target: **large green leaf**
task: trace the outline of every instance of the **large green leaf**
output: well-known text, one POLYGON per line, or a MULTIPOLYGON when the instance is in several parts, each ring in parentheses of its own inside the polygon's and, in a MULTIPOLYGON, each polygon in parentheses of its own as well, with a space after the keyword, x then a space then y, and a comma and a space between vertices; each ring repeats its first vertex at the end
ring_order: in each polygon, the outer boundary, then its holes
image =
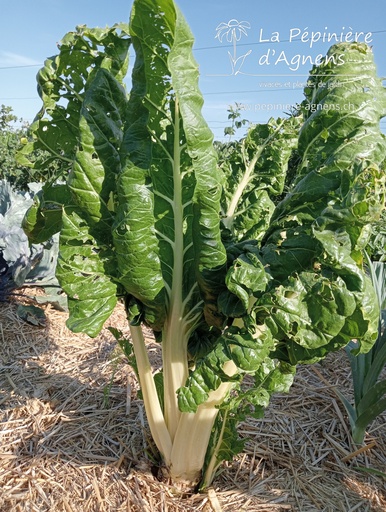
POLYGON ((67 294, 70 316, 67 322, 68 327, 75 332, 83 332, 95 337, 100 331, 105 321, 111 314, 117 302, 117 287, 111 278, 116 272, 113 251, 107 247, 101 247, 91 234, 88 226, 78 211, 71 211, 68 215, 64 210, 62 227, 60 237, 60 250, 57 267, 57 277, 63 289, 67 294))
POLYGON ((312 70, 305 101, 302 106, 306 120, 300 132, 298 151, 300 160, 294 186, 284 200, 278 204, 272 217, 271 224, 263 239, 261 248, 263 260, 268 263, 271 275, 281 286, 269 292, 256 306, 261 320, 270 312, 266 321, 281 340, 277 353, 291 361, 314 361, 346 344, 352 338, 360 338, 360 350, 367 352, 376 340, 378 315, 374 290, 365 274, 361 251, 365 247, 370 233, 369 225, 379 219, 384 204, 385 174, 379 167, 383 162, 386 154, 385 138, 380 131, 379 120, 385 114, 386 92, 378 79, 370 48, 356 43, 351 45, 335 45, 329 52, 329 56, 343 55, 344 66, 321 65, 312 70), (302 290, 307 272, 311 272, 307 287, 309 291, 302 290), (360 80, 355 76, 362 68, 360 80), (350 304, 350 308, 341 308, 342 304, 350 304), (310 286, 313 279, 316 286, 310 286))
POLYGON ((149 114, 144 104, 144 98, 146 94, 146 80, 142 48, 134 36, 134 47, 136 51, 136 58, 133 74, 133 86, 128 104, 124 138, 121 151, 122 169, 117 182, 116 215, 112 231, 119 272, 119 280, 127 292, 132 295, 141 302, 143 319, 157 331, 162 329, 166 311, 166 299, 157 238, 155 228, 154 199, 150 179, 150 170, 152 151, 152 140, 147 126, 149 114))
POLYGON ((126 74, 128 65, 128 53, 130 42, 128 35, 128 27, 125 23, 111 27, 103 28, 89 28, 85 26, 78 26, 75 31, 67 33, 58 45, 60 53, 47 59, 37 76, 38 86, 38 92, 42 100, 43 105, 30 128, 31 141, 27 143, 19 153, 18 158, 21 163, 42 169, 46 169, 51 174, 52 167, 54 162, 59 162, 58 172, 62 178, 66 178, 66 173, 71 167, 78 147, 79 125, 80 113, 88 83, 99 69, 107 69, 121 84, 126 74), (32 163, 29 159, 29 154, 37 150, 43 150, 38 158, 32 163))
POLYGON ((245 373, 254 373, 258 371, 274 346, 270 331, 263 327, 259 329, 251 321, 251 325, 243 328, 237 327, 230 327, 217 339, 213 348, 205 354, 202 359, 197 360, 195 369, 191 373, 185 386, 180 389, 178 394, 179 406, 182 411, 189 412, 195 412, 197 407, 207 399, 210 391, 215 390, 220 386, 221 382, 237 382, 241 380, 241 375, 245 373), (230 362, 238 371, 230 376, 227 368, 230 362))
POLYGON ((166 299, 171 307, 178 302, 184 303, 185 311, 189 318, 189 307, 196 307, 200 299, 199 291, 204 298, 207 321, 217 323, 216 295, 223 285, 226 258, 224 248, 221 242, 218 215, 221 190, 221 177, 216 166, 216 156, 212 143, 213 137, 201 114, 203 100, 198 88, 198 67, 192 55, 193 38, 188 26, 178 9, 173 7, 173 2, 146 0, 134 4, 130 25, 130 29, 138 60, 135 78, 143 87, 138 93, 143 96, 143 104, 148 111, 148 118, 141 118, 146 122, 150 135, 142 141, 144 152, 151 143, 152 155, 150 170, 146 172, 149 164, 141 165, 142 172, 138 171, 138 180, 142 180, 142 186, 150 185, 152 193, 149 202, 149 221, 146 237, 154 240, 154 232, 158 240, 158 256, 161 263, 163 279, 165 283, 166 299))
POLYGON ((298 141, 298 132, 300 124, 300 117, 291 117, 287 119, 271 119, 265 124, 259 124, 249 129, 246 137, 239 142, 224 145, 219 148, 220 160, 220 165, 225 174, 226 178, 221 201, 222 213, 222 222, 225 229, 229 231, 232 241, 238 241, 252 239, 261 239, 268 226, 274 207, 273 198, 283 192, 289 158, 298 141))
POLYGON ((122 143, 127 104, 127 98, 125 90, 109 71, 102 68, 97 71, 87 87, 80 114, 79 125, 79 139, 73 166, 67 181, 72 197, 85 214, 87 222, 92 230, 101 234, 105 239, 106 244, 111 234, 111 228, 114 212, 114 205, 111 197, 116 187, 116 179, 121 171, 120 150, 122 143))
POLYGON ((70 315, 68 325, 72 330, 85 332, 92 336, 97 335, 116 304, 118 278, 115 253, 112 244, 112 226, 114 219, 114 199, 117 177, 121 171, 121 161, 120 152, 124 133, 127 104, 127 93, 114 75, 121 79, 127 64, 127 37, 123 43, 114 30, 84 30, 67 36, 56 59, 60 65, 55 78, 58 91, 64 79, 58 75, 66 72, 60 67, 72 63, 67 72, 69 82, 73 81, 73 95, 69 99, 67 107, 74 110, 74 118, 70 114, 65 116, 69 131, 64 128, 62 137, 55 136, 57 108, 62 109, 60 105, 55 106, 55 100, 60 102, 60 95, 54 93, 47 100, 52 106, 50 123, 44 130, 40 120, 37 126, 47 137, 47 149, 53 154, 59 152, 69 159, 70 171, 65 184, 59 185, 46 184, 25 217, 23 226, 32 241, 44 241, 55 232, 60 231, 59 254, 57 277, 67 295, 70 315), (93 53, 93 48, 105 43, 109 45, 109 51, 93 53), (114 40, 117 46, 113 48, 114 40))
POLYGON ((328 52, 326 61, 320 66, 316 66, 312 69, 305 92, 306 100, 303 105, 306 117, 299 139, 299 148, 302 154, 308 157, 302 161, 301 174, 308 173, 310 169, 324 167, 343 169, 350 166, 354 155, 358 158, 368 160, 379 165, 385 160, 385 142, 380 130, 379 121, 386 113, 386 93, 381 81, 378 77, 371 47, 361 43, 343 44, 333 45, 328 52), (338 59, 341 64, 336 66, 330 64, 338 59))
POLYGON ((79 142, 72 170, 66 182, 72 198, 77 207, 74 211, 69 211, 63 214, 60 242, 60 250, 57 274, 59 281, 69 297, 70 318, 68 324, 72 330, 85 332, 94 337, 100 330, 114 308, 116 301, 118 276, 116 265, 116 256, 112 246, 112 227, 115 213, 113 200, 117 178, 121 171, 120 148, 122 144, 127 103, 126 92, 109 71, 99 68, 88 85, 80 113, 79 126, 79 142))
POLYGON ((240 317, 247 313, 251 305, 251 302, 265 291, 271 277, 267 270, 259 252, 257 248, 251 244, 243 244, 241 253, 237 255, 237 250, 238 246, 233 246, 232 251, 234 258, 227 273, 225 280, 227 288, 220 293, 218 300, 220 311, 224 313, 227 317, 240 317))

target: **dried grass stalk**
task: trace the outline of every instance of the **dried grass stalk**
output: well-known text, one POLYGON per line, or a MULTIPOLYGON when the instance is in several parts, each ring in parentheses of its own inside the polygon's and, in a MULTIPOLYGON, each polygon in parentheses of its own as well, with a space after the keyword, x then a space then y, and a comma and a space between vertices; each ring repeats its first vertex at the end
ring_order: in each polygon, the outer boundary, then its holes
MULTIPOLYGON (((383 416, 371 425, 364 449, 359 451, 351 442, 346 417, 331 388, 336 385, 351 394, 348 366, 344 353, 332 355, 321 365, 317 366, 318 375, 309 367, 300 368, 290 395, 275 395, 263 421, 248 418, 240 427, 240 435, 248 439, 243 453, 224 466, 209 492, 182 498, 174 495, 170 487, 156 478, 152 460, 152 447, 134 373, 126 363, 107 328, 93 341, 84 335, 75 335, 65 327, 66 315, 47 307, 47 327, 39 328, 23 323, 17 316, 15 304, 0 304, 0 512, 7 512, 90 512, 98 511, 131 512, 190 512, 289 511, 314 512, 318 510, 329 512, 386 511, 385 481, 379 476, 354 470, 358 466, 386 471, 386 435, 383 416)), ((124 309, 119 304, 110 322, 128 335, 124 309)), ((158 345, 149 339, 152 362, 155 366, 160 364, 158 345)))

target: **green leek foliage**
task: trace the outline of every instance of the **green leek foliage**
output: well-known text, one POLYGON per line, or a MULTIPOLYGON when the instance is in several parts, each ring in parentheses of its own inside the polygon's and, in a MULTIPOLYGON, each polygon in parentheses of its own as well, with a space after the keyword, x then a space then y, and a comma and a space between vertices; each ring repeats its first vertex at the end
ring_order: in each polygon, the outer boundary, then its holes
POLYGON ((378 325, 378 335, 375 343, 368 353, 357 353, 357 341, 351 341, 346 348, 351 367, 351 373, 354 390, 354 405, 337 389, 337 393, 345 407, 349 418, 353 441, 357 444, 363 443, 368 425, 378 416, 386 410, 386 379, 380 378, 382 370, 386 367, 386 263, 379 261, 372 261, 369 258, 368 262, 372 281, 376 290, 378 303, 380 307, 380 315, 378 325))

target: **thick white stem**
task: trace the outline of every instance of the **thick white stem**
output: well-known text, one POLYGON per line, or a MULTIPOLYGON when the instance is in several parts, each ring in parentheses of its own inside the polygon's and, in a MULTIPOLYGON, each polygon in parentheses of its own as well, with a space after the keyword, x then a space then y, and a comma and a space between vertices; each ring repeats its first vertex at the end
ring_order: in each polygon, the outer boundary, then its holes
POLYGON ((169 466, 171 462, 172 441, 166 425, 164 417, 159 400, 153 377, 152 370, 149 360, 141 327, 130 325, 131 336, 138 370, 140 385, 142 392, 147 418, 153 439, 167 466, 169 466))
POLYGON ((188 482, 193 486, 199 482, 212 429, 218 410, 214 407, 205 408, 200 406, 196 413, 182 413, 174 441, 171 457, 170 474, 173 481, 180 482, 188 482))
POLYGON ((243 158, 245 166, 245 171, 243 176, 234 193, 225 216, 223 223, 225 227, 231 230, 233 225, 234 220, 237 214, 238 204, 245 190, 249 183, 253 178, 254 169, 257 162, 264 149, 276 134, 280 130, 283 123, 279 123, 281 124, 276 128, 275 132, 268 137, 264 143, 254 155, 251 161, 247 165, 247 156, 245 146, 244 148, 245 154, 244 152, 243 158))
MULTIPOLYGON (((217 406, 221 404, 228 395, 233 385, 231 382, 224 382, 215 390, 210 392, 207 401, 199 406, 196 413, 182 413, 174 441, 171 457, 170 474, 173 480, 178 481, 186 481, 194 484, 198 482, 201 476, 207 449, 215 420, 218 413, 217 406)), ((237 368, 232 361, 228 361, 223 369, 229 376, 233 376, 237 372, 237 368)))
POLYGON ((247 166, 243 177, 235 191, 232 198, 227 211, 226 216, 223 220, 223 224, 229 229, 232 229, 234 219, 236 210, 241 197, 249 182, 252 178, 255 165, 261 153, 262 149, 256 153, 251 161, 247 166))
POLYGON ((177 390, 184 385, 188 377, 186 333, 184 332, 182 320, 179 315, 175 315, 165 325, 163 330, 162 349, 163 364, 164 384, 164 400, 165 418, 168 430, 173 441, 181 417, 181 413, 178 407, 177 390))
POLYGON ((175 126, 173 156, 173 203, 174 225, 173 264, 172 282, 169 300, 169 314, 163 330, 162 344, 163 354, 164 389, 164 398, 165 418, 168 430, 173 441, 177 429, 181 414, 178 407, 177 390, 184 385, 188 376, 187 347, 187 327, 184 320, 184 305, 182 293, 183 287, 184 241, 184 217, 182 197, 182 178, 180 166, 181 143, 179 126, 180 118, 178 103, 176 98, 174 122, 175 126))

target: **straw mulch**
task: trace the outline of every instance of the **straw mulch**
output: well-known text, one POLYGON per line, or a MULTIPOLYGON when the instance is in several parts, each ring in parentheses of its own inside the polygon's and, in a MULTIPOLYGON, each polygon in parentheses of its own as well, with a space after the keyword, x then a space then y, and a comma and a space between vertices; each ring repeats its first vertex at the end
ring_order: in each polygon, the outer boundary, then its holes
MULTIPOLYGON (((350 439, 346 416, 334 392, 335 385, 350 395, 350 377, 344 353, 332 355, 322 364, 300 368, 290 395, 275 395, 263 420, 249 420, 240 425, 240 434, 248 439, 245 451, 223 467, 208 493, 177 497, 167 484, 158 480, 152 473, 151 444, 142 403, 137 395, 138 387, 134 375, 106 328, 96 339, 71 333, 65 326, 66 314, 47 308, 47 327, 35 327, 20 320, 16 314, 16 303, 3 304, 0 311, 0 511, 57 512, 118 512, 237 511, 361 512, 386 510, 386 483, 382 476, 357 469, 365 468, 386 472, 386 439, 385 416, 379 417, 369 429, 364 450, 358 454, 350 439)), ((109 324, 128 332, 123 309, 118 306, 109 324)), ((157 344, 150 342, 150 349, 156 362, 158 355, 157 344)))

